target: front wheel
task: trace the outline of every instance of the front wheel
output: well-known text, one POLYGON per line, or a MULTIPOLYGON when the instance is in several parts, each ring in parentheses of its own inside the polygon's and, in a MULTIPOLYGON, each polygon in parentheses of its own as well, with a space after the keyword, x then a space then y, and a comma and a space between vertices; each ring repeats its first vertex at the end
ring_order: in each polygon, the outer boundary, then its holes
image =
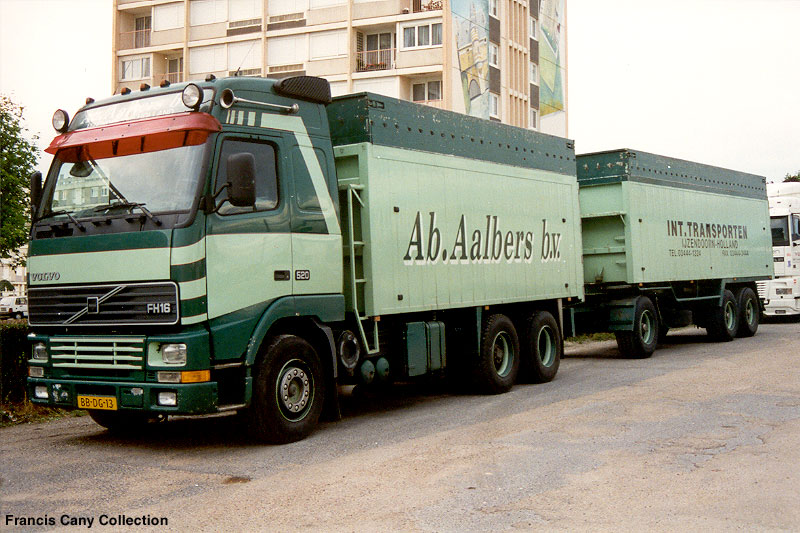
POLYGON ((758 302, 756 295, 752 289, 748 287, 743 287, 737 293, 736 298, 737 308, 739 316, 739 324, 736 337, 751 337, 755 335, 759 326, 760 312, 758 302))
POLYGON ((655 306, 647 296, 641 296, 636 299, 634 310, 634 322, 632 331, 624 331, 615 333, 619 351, 624 358, 649 358, 656 349, 659 336, 659 322, 655 306))
POLYGON ((259 357, 255 370, 252 404, 248 411, 248 428, 252 436, 261 441, 273 443, 287 443, 301 440, 310 434, 316 426, 322 411, 325 394, 325 382, 319 357, 311 344, 299 337, 292 335, 281 335, 272 339, 259 357))
POLYGON ((525 336, 521 344, 521 357, 519 374, 521 381, 533 383, 545 383, 553 380, 557 373, 560 363, 563 347, 561 335, 558 324, 552 314, 546 311, 536 311, 528 318, 525 331, 525 336))
POLYGON ((733 294, 730 290, 724 290, 721 305, 712 309, 707 322, 706 327, 708 335, 713 339, 717 341, 724 342, 732 341, 735 337, 739 326, 739 317, 736 300, 733 294))
POLYGON ((475 369, 475 379, 479 389, 486 393, 493 394, 504 393, 511 389, 517 377, 520 363, 520 353, 518 336, 512 322, 507 316, 500 314, 490 315, 483 326, 479 356, 475 369))

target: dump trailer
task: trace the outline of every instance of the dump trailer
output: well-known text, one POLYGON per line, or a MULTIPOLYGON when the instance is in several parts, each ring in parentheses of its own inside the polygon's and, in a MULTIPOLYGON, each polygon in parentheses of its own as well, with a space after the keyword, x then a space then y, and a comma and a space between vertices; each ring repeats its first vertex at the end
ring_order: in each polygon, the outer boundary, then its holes
POLYGON ((758 294, 764 305, 764 314, 768 316, 800 316, 800 183, 786 182, 774 184, 767 184, 767 190, 769 199, 770 219, 774 268, 774 279, 758 282, 758 294))
POLYGON ((485 393, 503 393, 518 379, 540 383, 554 378, 563 348, 563 304, 583 297, 580 222, 574 148, 572 141, 364 92, 332 100, 326 80, 298 76, 281 80, 212 77, 203 82, 149 88, 86 104, 71 121, 63 110, 55 113, 54 125, 60 134, 46 150, 55 157, 43 187, 40 174, 31 180, 34 211, 28 262, 32 353, 29 366, 29 394, 33 402, 66 409, 85 408, 96 422, 112 430, 131 429, 158 417, 240 411, 255 438, 272 442, 296 441, 311 433, 321 416, 338 418, 338 385, 368 385, 447 374, 485 393))
POLYGON ((765 178, 758 176, 629 149, 578 155, 577 164, 581 208, 585 302, 570 309, 573 329, 579 331, 609 331, 615 333, 620 352, 625 356, 636 358, 649 357, 669 329, 693 324, 706 329, 711 336, 721 341, 755 334, 759 324, 759 301, 756 294, 756 283, 773 275, 765 178))

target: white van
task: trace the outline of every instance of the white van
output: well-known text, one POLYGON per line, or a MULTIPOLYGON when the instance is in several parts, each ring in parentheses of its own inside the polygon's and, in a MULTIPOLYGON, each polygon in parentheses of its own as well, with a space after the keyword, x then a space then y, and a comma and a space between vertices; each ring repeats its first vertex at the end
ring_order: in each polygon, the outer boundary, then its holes
POLYGON ((21 319, 28 316, 28 306, 26 297, 14 296, 7 296, 0 299, 0 318, 12 318, 21 319))

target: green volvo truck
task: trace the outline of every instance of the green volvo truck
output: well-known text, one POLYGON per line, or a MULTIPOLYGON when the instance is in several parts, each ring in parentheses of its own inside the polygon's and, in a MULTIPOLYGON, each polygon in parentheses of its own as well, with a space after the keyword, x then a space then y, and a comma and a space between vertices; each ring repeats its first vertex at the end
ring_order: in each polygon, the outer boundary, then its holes
POLYGON ((705 329, 716 340, 725 341, 754 335, 758 327, 760 310, 756 281, 770 279, 773 273, 766 184, 764 177, 634 150, 623 149, 577 156, 577 174, 580 190, 585 301, 569 309, 569 329, 580 331, 613 331, 623 357, 648 358, 670 329, 694 324, 705 329))
POLYGON ((517 379, 542 383, 555 377, 563 347, 563 307, 583 297, 582 247, 574 146, 571 141, 372 94, 357 94, 332 100, 326 80, 298 77, 275 80, 241 77, 148 88, 85 104, 71 121, 63 110, 53 116, 59 134, 47 150, 55 156, 45 182, 35 174, 31 184, 34 214, 28 260, 31 354, 28 387, 32 402, 59 407, 87 409, 96 422, 111 429, 131 428, 155 418, 239 411, 256 439, 287 443, 308 436, 320 419, 338 417, 338 385, 381 382, 448 373, 487 393, 505 393, 517 379))

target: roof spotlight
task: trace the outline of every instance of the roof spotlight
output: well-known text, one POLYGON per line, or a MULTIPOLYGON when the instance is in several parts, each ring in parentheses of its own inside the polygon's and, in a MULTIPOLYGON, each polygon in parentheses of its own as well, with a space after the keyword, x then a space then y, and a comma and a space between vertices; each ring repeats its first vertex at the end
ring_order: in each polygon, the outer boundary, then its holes
POLYGON ((59 108, 54 114, 52 118, 52 124, 55 130, 60 133, 64 133, 67 129, 69 124, 69 116, 67 112, 59 108))
POLYGON ((190 83, 184 89, 182 95, 182 100, 184 104, 187 107, 191 109, 197 109, 202 101, 203 96, 203 92, 196 84, 190 83))

